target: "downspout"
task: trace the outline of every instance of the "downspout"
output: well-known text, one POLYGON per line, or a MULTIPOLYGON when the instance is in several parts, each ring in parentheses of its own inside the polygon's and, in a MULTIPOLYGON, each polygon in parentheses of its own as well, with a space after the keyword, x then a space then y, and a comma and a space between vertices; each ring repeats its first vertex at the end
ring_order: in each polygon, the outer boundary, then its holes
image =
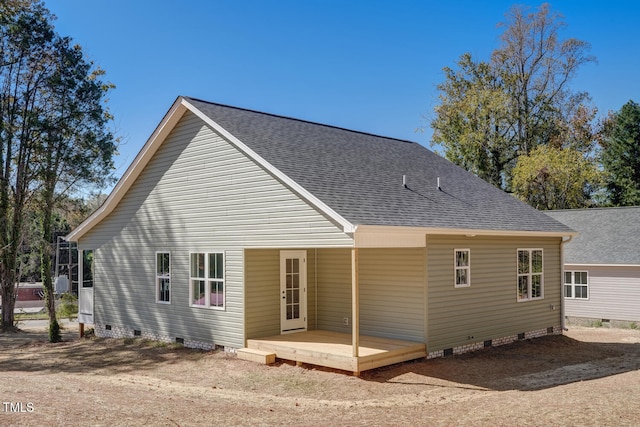
POLYGON ((574 237, 570 235, 567 240, 563 237, 561 241, 560 251, 561 267, 561 298, 560 302, 561 314, 561 330, 566 331, 567 329, 565 325, 565 312, 564 281, 565 273, 564 250, 564 245, 570 242, 574 237))

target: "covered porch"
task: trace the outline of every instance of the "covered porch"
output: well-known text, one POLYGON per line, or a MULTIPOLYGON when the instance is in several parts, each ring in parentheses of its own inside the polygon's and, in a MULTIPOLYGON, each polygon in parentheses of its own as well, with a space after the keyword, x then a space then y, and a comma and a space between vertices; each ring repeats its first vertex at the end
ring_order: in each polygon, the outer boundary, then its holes
POLYGON ((320 330, 314 330, 247 340, 247 348, 274 354, 277 358, 294 361, 298 363, 305 363, 353 372, 356 376, 363 371, 419 358, 426 357, 426 347, 424 343, 360 335, 358 347, 354 347, 352 334, 320 330))
POLYGON ((359 373, 368 370, 426 356, 424 248, 306 248, 289 250, 275 249, 245 249, 245 336, 244 349, 239 350, 239 357, 264 363, 270 363, 277 358, 359 373))

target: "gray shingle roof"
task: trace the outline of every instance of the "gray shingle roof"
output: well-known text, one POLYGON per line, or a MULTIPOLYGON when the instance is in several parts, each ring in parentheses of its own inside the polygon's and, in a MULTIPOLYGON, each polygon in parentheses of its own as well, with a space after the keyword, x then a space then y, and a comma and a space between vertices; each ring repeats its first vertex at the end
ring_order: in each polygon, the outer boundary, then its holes
POLYGON ((625 264, 640 265, 640 207, 626 207, 622 208, 608 208, 548 211, 548 215, 574 229, 580 234, 565 246, 565 262, 581 264, 625 264))
POLYGON ((378 225, 513 231, 571 232, 569 228, 478 178, 425 148, 418 143, 373 135, 320 124, 212 103, 190 98, 185 99, 274 166, 354 225, 378 225), (407 177, 407 189, 402 186, 403 174, 407 177), (440 177, 441 191, 436 187, 440 177))

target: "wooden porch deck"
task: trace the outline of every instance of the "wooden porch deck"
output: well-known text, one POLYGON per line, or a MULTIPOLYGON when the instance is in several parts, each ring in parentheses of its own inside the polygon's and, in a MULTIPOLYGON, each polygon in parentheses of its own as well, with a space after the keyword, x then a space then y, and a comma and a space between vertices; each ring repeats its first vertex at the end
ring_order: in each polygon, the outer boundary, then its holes
POLYGON ((358 374, 363 371, 419 358, 426 357, 426 345, 422 343, 392 339, 367 336, 360 336, 359 357, 352 357, 352 338, 351 334, 314 330, 247 340, 247 348, 274 353, 278 358, 349 371, 358 374))

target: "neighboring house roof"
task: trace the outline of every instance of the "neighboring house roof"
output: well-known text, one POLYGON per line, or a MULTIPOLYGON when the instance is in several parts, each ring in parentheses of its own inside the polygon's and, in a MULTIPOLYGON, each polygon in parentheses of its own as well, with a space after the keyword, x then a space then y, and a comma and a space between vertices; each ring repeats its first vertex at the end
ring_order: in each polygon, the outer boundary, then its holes
POLYGON ((418 143, 364 133, 316 123, 223 105, 185 97, 179 97, 105 203, 98 211, 68 237, 77 239, 113 209, 185 111, 189 110, 197 115, 247 155, 311 203, 344 227, 345 231, 353 231, 358 226, 381 226, 538 233, 561 235, 575 234, 571 229, 428 150, 418 143), (402 184, 406 175, 406 189, 402 184))
POLYGON ((563 223, 580 233, 572 241, 565 246, 565 263, 571 264, 628 265, 640 265, 640 207, 623 207, 619 208, 605 208, 549 211, 545 212, 553 218, 563 223))

